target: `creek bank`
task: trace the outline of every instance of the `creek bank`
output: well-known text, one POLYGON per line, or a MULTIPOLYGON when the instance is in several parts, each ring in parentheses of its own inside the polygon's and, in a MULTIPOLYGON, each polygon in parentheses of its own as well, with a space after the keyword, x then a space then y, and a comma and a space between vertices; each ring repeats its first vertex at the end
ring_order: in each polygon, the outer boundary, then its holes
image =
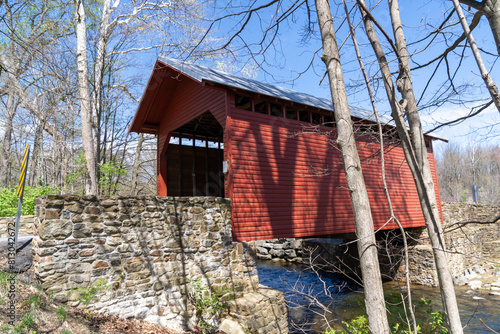
POLYGON ((474 267, 466 270, 463 274, 458 276, 454 278, 455 285, 462 286, 467 285, 470 290, 478 290, 487 291, 491 295, 500 296, 500 270, 498 266, 492 265, 489 270, 476 264, 474 267))
MULTIPOLYGON (((442 203, 444 224, 443 228, 448 254, 449 266, 456 285, 463 285, 475 280, 480 280, 489 285, 495 278, 500 276, 500 207, 488 205, 477 205, 462 203, 447 203, 442 203)), ((409 250, 410 263, 409 264, 410 280, 414 283, 437 286, 438 282, 432 251, 426 228, 419 233, 415 233, 416 242, 409 250)), ((398 277, 402 278, 405 267, 401 265, 398 269, 398 277)))
MULTIPOLYGON (((497 293, 495 283, 500 276, 500 207, 488 205, 477 205, 462 203, 442 203, 445 239, 449 253, 450 268, 456 285, 468 285, 473 289, 478 288, 481 281, 481 287, 492 288, 492 293, 497 293)), ((250 245, 256 253, 257 259, 308 264, 312 262, 321 266, 335 267, 339 273, 359 275, 359 263, 354 234, 345 234, 312 239, 302 238, 289 238, 253 241, 250 245)), ((409 248, 409 264, 410 282, 430 286, 437 286, 438 281, 433 258, 432 248, 425 228, 407 229, 409 248)), ((385 280, 405 280, 404 271, 402 241, 398 231, 379 231, 377 236, 382 274, 385 280)))
MULTIPOLYGON (((321 281, 315 272, 309 270, 301 264, 281 261, 263 261, 257 261, 259 276, 259 281, 263 284, 283 291, 289 305, 290 331, 294 330, 293 326, 305 329, 312 333, 319 333, 325 330, 325 322, 328 321, 332 327, 340 329, 339 320, 351 320, 361 315, 365 315, 363 290, 345 284, 341 277, 320 273, 321 281), (317 301, 330 306, 325 310, 315 306, 308 297, 304 296, 302 292, 306 292, 317 301), (330 289, 330 297, 324 293, 323 281, 330 289)), ((489 290, 482 288, 470 290, 468 286, 455 286, 456 293, 463 325, 467 324, 466 333, 475 334, 484 334, 491 333, 479 319, 481 319, 492 328, 498 331, 500 330, 500 296, 489 294, 489 290)), ((414 305, 418 304, 422 297, 433 302, 431 304, 434 311, 440 310, 441 300, 439 288, 412 283, 411 287, 414 305)), ((405 293, 406 285, 394 281, 383 283, 385 295, 390 300, 394 300, 401 290, 405 293)), ((424 306, 418 306, 420 321, 425 321, 428 308, 424 306)))

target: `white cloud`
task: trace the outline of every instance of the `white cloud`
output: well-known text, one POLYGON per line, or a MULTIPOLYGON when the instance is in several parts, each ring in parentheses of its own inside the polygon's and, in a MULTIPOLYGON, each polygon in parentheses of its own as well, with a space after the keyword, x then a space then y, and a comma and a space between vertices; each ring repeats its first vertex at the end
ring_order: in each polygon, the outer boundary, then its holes
MULTIPOLYGON (((446 138, 452 142, 456 142, 462 145, 466 145, 473 141, 478 141, 483 144, 490 145, 500 145, 500 114, 492 104, 491 106, 477 115, 455 124, 443 127, 433 132, 435 135, 446 138)), ((469 114, 471 110, 465 107, 443 107, 428 115, 421 115, 423 126, 429 130, 443 123, 463 117, 469 114)))

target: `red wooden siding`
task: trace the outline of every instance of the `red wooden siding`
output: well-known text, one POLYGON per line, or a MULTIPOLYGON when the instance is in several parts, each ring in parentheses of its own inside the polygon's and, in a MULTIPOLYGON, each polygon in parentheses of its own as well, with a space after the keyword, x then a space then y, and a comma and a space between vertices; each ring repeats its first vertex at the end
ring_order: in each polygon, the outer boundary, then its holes
MULTIPOLYGON (((176 89, 176 94, 172 95, 164 105, 160 107, 163 112, 163 116, 160 123, 159 137, 162 146, 158 148, 160 152, 164 153, 166 149, 165 145, 167 142, 163 139, 171 132, 207 111, 211 112, 223 128, 225 127, 226 116, 225 109, 225 93, 219 90, 207 88, 204 85, 184 76, 181 76, 181 81, 176 89)), ((167 80, 175 80, 171 78, 167 80)))
MULTIPOLYGON (((208 111, 212 114, 223 129, 224 157, 229 163, 229 172, 225 175, 224 194, 233 200, 232 218, 233 239, 237 241, 289 237, 313 236, 354 232, 353 214, 340 154, 333 141, 335 137, 334 128, 322 126, 321 131, 332 133, 329 141, 326 136, 315 133, 303 133, 303 127, 307 123, 236 109, 234 97, 235 92, 247 95, 242 91, 222 84, 202 83, 158 61, 131 127, 132 131, 158 134, 157 194, 161 196, 179 194, 183 188, 189 189, 194 186, 187 173, 194 169, 184 170, 176 160, 167 168, 166 152, 172 132, 208 111), (174 179, 182 174, 185 184, 174 179), (177 190, 167 190, 167 183, 177 190), (168 175, 169 170, 177 176, 168 175)), ((386 171, 389 190, 396 215, 405 227, 424 226, 424 221, 413 179, 400 147, 390 147, 386 152, 386 171)), ((390 217, 382 182, 378 143, 359 139, 358 148, 375 224, 375 228, 393 229, 398 227, 393 223, 384 225, 390 217)), ((203 161, 202 165, 195 165, 195 179, 206 185, 208 178, 202 171, 208 165, 210 170, 220 169, 220 158, 215 167, 214 154, 210 153, 208 161, 202 157, 202 149, 190 147, 185 153, 201 151, 193 155, 192 163, 203 161)), ((429 157, 439 202, 439 196, 432 144, 429 150, 429 157)), ((298 110, 305 108, 314 111, 318 109, 270 98, 268 102, 285 104, 298 110)), ((170 160, 182 157, 172 145, 170 160)), ((248 93, 256 99, 267 99, 262 95, 248 93)))
MULTIPOLYGON (((215 89, 207 87, 181 74, 180 78, 175 79, 169 76, 164 80, 180 80, 175 89, 175 94, 169 94, 167 99, 163 99, 155 105, 155 112, 162 113, 158 136, 158 151, 159 172, 166 173, 166 168, 162 169, 161 163, 165 161, 164 157, 167 147, 171 132, 207 111, 210 111, 224 129, 226 120, 226 114, 225 110, 226 96, 225 92, 215 89)), ((158 180, 157 195, 162 196, 167 196, 165 180, 167 179, 166 174, 159 173, 158 180)), ((161 90, 158 95, 162 94, 161 90)))
MULTIPOLYGON (((231 187, 230 192, 233 203, 233 239, 238 240, 251 240, 284 237, 295 237, 354 232, 353 214, 340 154, 335 146, 327 141, 325 136, 314 134, 292 135, 302 131, 301 122, 239 110, 231 108, 230 113, 230 169, 231 187), (324 171, 327 175, 317 175, 311 170, 324 171)), ((404 160, 403 150, 397 146, 386 152, 386 170, 392 202, 397 216, 405 227, 423 226, 424 222, 412 176, 404 160)), ((382 227, 390 217, 382 185, 380 159, 371 157, 379 148, 378 143, 360 142, 358 147, 376 228, 382 227)), ((383 227, 387 229, 398 228, 392 223, 383 227)), ((434 160, 431 153, 431 165, 434 169, 434 160)), ((325 126, 324 131, 333 131, 325 126)))

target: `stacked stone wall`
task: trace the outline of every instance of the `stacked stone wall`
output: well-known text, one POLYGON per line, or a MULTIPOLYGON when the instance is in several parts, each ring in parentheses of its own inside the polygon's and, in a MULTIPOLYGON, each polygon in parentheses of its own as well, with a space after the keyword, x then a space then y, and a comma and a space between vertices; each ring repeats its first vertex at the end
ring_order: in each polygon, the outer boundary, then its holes
POLYGON ((229 302, 227 312, 230 317, 225 318, 221 323, 220 329, 229 334, 244 334, 248 333, 269 334, 281 334, 288 333, 288 316, 282 316, 287 314, 287 308, 284 293, 280 291, 262 286, 259 290, 248 294, 242 298, 238 298, 229 302))
POLYGON ((256 253, 258 259, 265 260, 281 260, 289 262, 302 262, 303 250, 303 240, 296 238, 280 238, 278 239, 258 240, 250 243, 254 249, 256 253))
MULTIPOLYGON (((479 268, 489 270, 493 272, 498 271, 498 263, 500 263, 500 207, 488 205, 477 205, 461 203, 452 203, 446 202, 442 203, 444 223, 443 227, 451 273, 457 283, 467 283, 464 279, 473 268, 479 268)), ((438 281, 433 258, 433 252, 426 229, 422 229, 417 236, 417 243, 410 250, 410 279, 414 282, 429 285, 437 285, 438 281)), ((399 272, 403 272, 403 266, 399 272)))
MULTIPOLYGON (((200 315, 195 306, 196 284, 201 283, 205 295, 210 291, 226 291, 221 300, 240 299, 251 293, 259 291, 257 271, 253 254, 246 243, 232 243, 231 228, 231 201, 226 199, 206 197, 177 198, 167 197, 111 197, 46 195, 36 198, 35 236, 33 242, 34 268, 43 288, 58 301, 74 306, 82 306, 81 294, 78 289, 87 288, 100 282, 104 283, 104 289, 99 292, 97 301, 90 307, 95 311, 130 318, 140 319, 177 330, 185 330, 195 328, 200 315)), ((254 316, 269 318, 264 309, 255 309, 254 316)), ((273 295, 267 300, 279 303, 279 298, 273 295)), ((237 311, 227 315, 236 319, 237 311)), ((288 317, 279 313, 279 319, 288 317)))
MULTIPOLYGON (((33 224, 35 216, 31 215, 21 216, 19 226, 19 235, 26 235, 33 234, 33 230, 34 226, 33 224)), ((16 217, 0 217, 0 237, 8 237, 8 228, 14 228, 16 217)))

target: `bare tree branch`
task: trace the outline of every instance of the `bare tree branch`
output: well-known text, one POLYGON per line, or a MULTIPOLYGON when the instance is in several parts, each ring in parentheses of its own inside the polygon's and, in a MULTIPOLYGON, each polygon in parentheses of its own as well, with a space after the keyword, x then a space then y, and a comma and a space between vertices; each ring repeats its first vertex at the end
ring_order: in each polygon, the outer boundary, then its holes
POLYGON ((428 134, 433 132, 442 127, 459 123, 463 121, 479 114, 490 106, 493 102, 493 100, 491 100, 488 102, 477 110, 478 111, 473 112, 474 108, 471 111, 468 115, 458 118, 454 120, 443 123, 436 127, 435 127, 424 134, 428 134))

